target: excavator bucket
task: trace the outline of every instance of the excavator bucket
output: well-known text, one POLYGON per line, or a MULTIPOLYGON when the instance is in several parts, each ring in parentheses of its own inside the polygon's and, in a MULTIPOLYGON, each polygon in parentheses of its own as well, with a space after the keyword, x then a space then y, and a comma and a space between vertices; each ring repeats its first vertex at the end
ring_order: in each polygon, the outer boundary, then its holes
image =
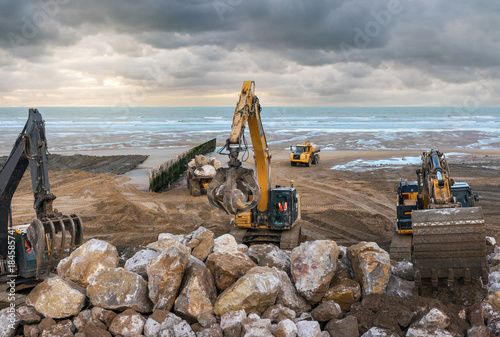
POLYGON ((72 251, 82 244, 83 240, 83 232, 82 219, 77 215, 73 214, 69 216, 65 215, 57 217, 38 219, 33 220, 27 231, 27 237, 33 248, 36 258, 36 271, 28 270, 27 272, 34 275, 20 276, 27 277, 36 277, 37 280, 48 276, 51 271, 56 267, 60 260, 70 255, 72 251))
POLYGON ((212 204, 229 214, 238 214, 254 207, 258 204, 261 196, 261 190, 255 178, 253 170, 240 167, 230 167, 228 168, 219 168, 215 176, 209 184, 207 188, 207 194, 208 198, 212 204))
POLYGON ((447 278, 449 287, 453 284, 454 279, 463 277, 466 281, 470 281, 472 277, 482 276, 483 282, 487 282, 485 226, 481 207, 467 207, 465 208, 449 208, 418 210, 412 212, 413 232, 413 256, 415 272, 415 281, 419 286, 422 278, 431 278, 433 286, 437 286, 439 278, 447 278))

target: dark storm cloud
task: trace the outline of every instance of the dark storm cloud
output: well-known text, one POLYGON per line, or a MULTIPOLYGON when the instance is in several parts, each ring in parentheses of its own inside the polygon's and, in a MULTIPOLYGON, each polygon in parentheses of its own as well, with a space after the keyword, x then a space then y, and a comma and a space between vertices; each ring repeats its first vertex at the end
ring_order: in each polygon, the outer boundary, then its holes
MULTIPOLYGON (((474 83, 486 72, 490 77, 498 74, 500 67, 500 2, 492 0, 469 1, 421 0, 344 0, 340 1, 318 0, 139 0, 56 0, 18 1, 0 0, 0 70, 13 77, 14 69, 20 74, 37 64, 44 64, 43 75, 51 64, 55 69, 62 64, 71 71, 61 75, 60 84, 76 83, 66 76, 90 77, 101 85, 107 76, 120 78, 121 82, 132 85, 145 81, 144 69, 154 66, 158 70, 152 83, 158 87, 169 87, 173 92, 175 86, 205 88, 215 81, 222 81, 249 74, 262 74, 270 89, 278 87, 280 82, 299 79, 303 89, 319 96, 349 97, 353 90, 362 88, 430 91, 438 81, 453 84, 474 83), (284 76, 275 80, 271 75, 284 76)), ((12 83, 20 82, 18 77, 12 83)))

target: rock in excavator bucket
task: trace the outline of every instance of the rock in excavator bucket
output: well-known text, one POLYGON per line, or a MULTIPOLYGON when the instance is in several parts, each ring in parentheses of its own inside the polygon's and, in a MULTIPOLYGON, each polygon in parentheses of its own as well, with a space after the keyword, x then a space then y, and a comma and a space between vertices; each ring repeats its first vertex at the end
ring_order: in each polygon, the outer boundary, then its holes
POLYGON ((473 277, 483 276, 483 282, 487 282, 485 226, 481 207, 469 207, 467 208, 451 208, 420 210, 412 212, 413 240, 413 256, 415 272, 415 279, 418 284, 422 278, 431 278, 433 286, 437 286, 438 278, 447 278, 449 284, 456 278, 464 277, 467 282, 473 277))
POLYGON ((207 187, 207 195, 210 202, 215 206, 229 214, 238 214, 255 207, 260 200, 261 195, 261 191, 254 174, 253 170, 240 167, 231 167, 227 168, 219 168, 215 176, 207 187), (252 194, 252 201, 247 197, 252 194))
POLYGON ((52 270, 57 267, 60 260, 70 255, 72 251, 83 243, 83 226, 81 218, 77 215, 73 214, 71 216, 65 215, 58 217, 38 219, 34 219, 27 231, 28 239, 32 245, 35 254, 37 266, 36 271, 31 272, 35 275, 26 275, 31 277, 35 276, 38 279, 47 277, 52 270))

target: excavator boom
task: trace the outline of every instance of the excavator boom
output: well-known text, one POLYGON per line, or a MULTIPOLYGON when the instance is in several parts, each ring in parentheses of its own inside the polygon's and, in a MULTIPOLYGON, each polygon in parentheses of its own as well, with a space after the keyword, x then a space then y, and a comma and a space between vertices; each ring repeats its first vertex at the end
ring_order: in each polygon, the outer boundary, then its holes
POLYGON ((251 81, 244 81, 241 93, 235 109, 230 135, 226 142, 225 148, 229 157, 228 167, 219 169, 207 188, 207 195, 211 203, 227 213, 235 215, 231 233, 239 243, 266 242, 279 243, 282 249, 292 249, 299 244, 301 227, 300 206, 300 198, 293 186, 271 188, 270 177, 270 155, 261 119, 261 108, 259 100, 255 94, 255 83, 251 81), (243 133, 247 124, 253 148, 257 178, 255 177, 254 170, 242 167, 242 162, 248 155, 248 147, 243 133))
POLYGON ((53 208, 53 202, 57 197, 50 192, 50 186, 48 172, 47 143, 45 135, 45 123, 37 109, 29 109, 28 119, 7 160, 0 172, 0 261, 5 261, 8 256, 8 244, 14 236, 7 233, 16 233, 16 254, 17 264, 19 275, 23 277, 40 277, 43 273, 47 274, 58 262, 62 258, 67 255, 77 246, 82 243, 83 237, 82 221, 80 217, 73 214, 69 216, 63 215, 53 208), (37 219, 29 226, 14 226, 12 222, 11 202, 14 194, 28 166, 30 167, 32 185, 34 196, 34 207, 37 219))
POLYGON ((268 193, 270 186, 270 158, 266 140, 260 117, 261 108, 258 99, 255 95, 255 82, 246 80, 243 84, 239 100, 236 106, 230 134, 225 146, 229 156, 228 168, 220 168, 207 189, 207 195, 212 204, 230 214, 238 214, 256 207, 262 212, 268 211, 268 193), (241 167, 240 153, 248 151, 244 137, 245 128, 248 123, 254 152, 257 171, 258 183, 252 170, 241 167), (252 196, 252 200, 248 200, 248 190, 252 196))

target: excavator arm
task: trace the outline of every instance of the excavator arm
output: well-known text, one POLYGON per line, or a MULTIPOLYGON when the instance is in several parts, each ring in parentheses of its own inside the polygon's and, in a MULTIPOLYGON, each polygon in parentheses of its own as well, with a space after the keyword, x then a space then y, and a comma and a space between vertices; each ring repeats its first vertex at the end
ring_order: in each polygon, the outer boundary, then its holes
MULTIPOLYGON (((8 253, 8 230, 14 228, 12 221, 11 206, 13 196, 25 172, 29 165, 34 196, 34 208, 37 217, 27 230, 27 236, 36 254, 37 268, 36 275, 40 277, 40 268, 47 266, 52 267, 60 259, 64 252, 71 250, 82 242, 83 234, 82 223, 80 217, 74 214, 70 216, 64 215, 53 209, 53 201, 57 197, 50 192, 50 186, 48 172, 47 143, 45 135, 45 126, 41 115, 37 109, 29 109, 28 119, 0 173, 0 260, 6 260, 8 253), (62 239, 60 247, 55 247, 55 238, 57 233, 61 233, 62 239), (44 263, 47 255, 49 255, 49 264, 44 263), (69 245, 65 241, 69 239, 69 245)), ((26 259, 17 262, 25 264, 17 269, 26 277, 31 277, 34 273, 26 263, 26 259)))
POLYGON ((424 197, 424 208, 455 208, 461 206, 452 195, 451 188, 454 182, 450 177, 449 169, 444 154, 437 150, 433 149, 422 154, 422 169, 419 173, 419 179, 423 180, 422 183, 422 194, 424 197))
POLYGON ((255 82, 246 80, 243 84, 239 100, 236 106, 229 139, 227 139, 225 148, 229 157, 228 168, 220 168, 207 189, 207 195, 212 204, 230 214, 238 214, 255 207, 261 212, 266 212, 268 208, 268 198, 270 186, 270 157, 265 134, 263 129, 260 115, 261 109, 258 97, 255 94, 255 82), (244 132, 247 125, 249 129, 254 152, 258 181, 255 178, 253 170, 241 167, 240 153, 248 151, 244 136, 244 132), (249 201, 248 191, 250 191, 252 197, 249 201))

